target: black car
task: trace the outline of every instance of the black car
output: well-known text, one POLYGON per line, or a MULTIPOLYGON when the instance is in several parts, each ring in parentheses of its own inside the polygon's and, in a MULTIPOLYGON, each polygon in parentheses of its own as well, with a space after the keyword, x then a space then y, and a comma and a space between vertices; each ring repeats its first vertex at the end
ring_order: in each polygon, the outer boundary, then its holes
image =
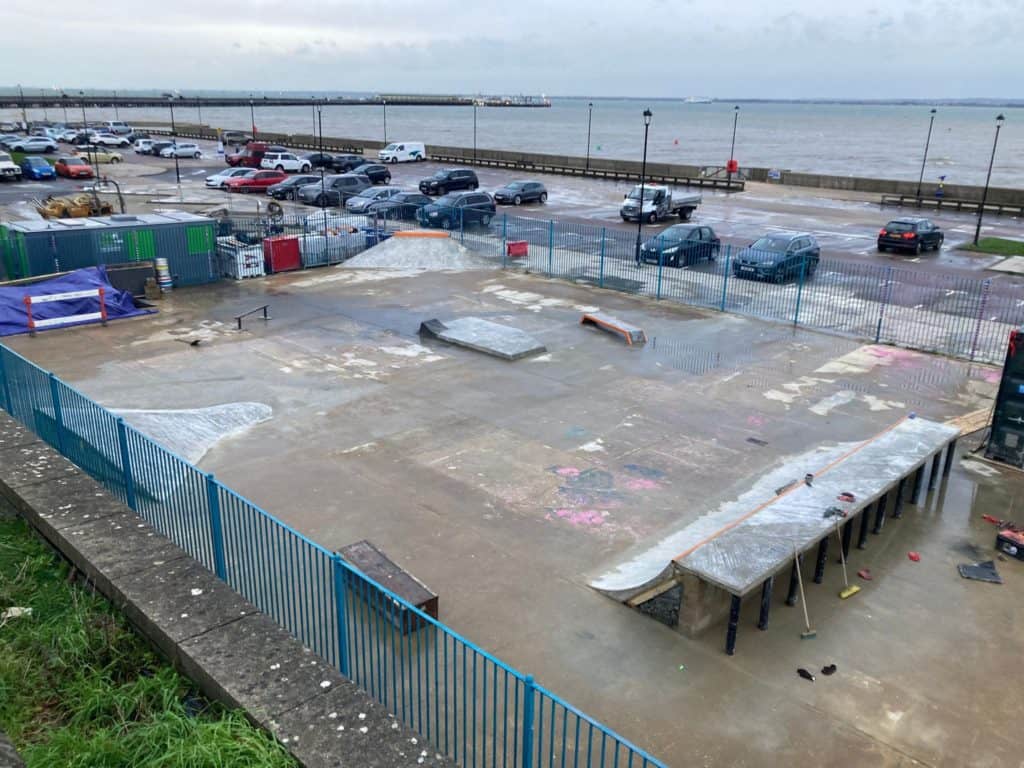
POLYGON ((365 175, 349 174, 327 176, 322 187, 319 179, 313 183, 298 188, 297 198, 302 202, 308 205, 325 206, 339 206, 344 204, 347 199, 356 195, 373 185, 365 175))
POLYGON ((763 279, 781 283, 788 279, 803 277, 808 278, 813 277, 820 259, 820 248, 815 238, 807 233, 777 233, 762 237, 741 252, 733 259, 732 268, 734 276, 753 279, 763 279))
POLYGON ((460 192, 448 194, 419 209, 417 218, 421 225, 428 227, 440 227, 444 229, 460 229, 476 224, 488 226, 496 213, 496 207, 492 197, 488 193, 478 192, 460 192))
POLYGON ((133 131, 124 136, 128 141, 133 144, 140 139, 149 139, 152 137, 148 133, 141 131, 133 131))
POLYGON ((225 145, 246 145, 253 140, 252 136, 246 133, 239 131, 230 131, 223 131, 220 136, 221 142, 225 145))
POLYGON ((514 181, 495 191, 493 196, 496 203, 518 205, 525 203, 537 201, 542 203, 546 202, 548 195, 543 183, 530 181, 514 181))
POLYGON ((313 168, 323 168, 329 170, 334 169, 334 157, 326 153, 309 153, 302 156, 302 160, 306 162, 313 168))
POLYGON ((344 154, 333 156, 332 168, 338 173, 343 173, 351 171, 363 165, 367 162, 365 157, 360 155, 344 154))
POLYGON ((296 200, 298 189, 302 186, 316 183, 320 181, 320 175, 304 174, 291 175, 283 181, 273 185, 267 188, 267 194, 278 200, 296 200))
POLYGON ((388 199, 371 204, 367 209, 367 214, 376 214, 388 220, 416 220, 418 211, 425 206, 431 204, 432 200, 427 196, 420 193, 410 192, 403 192, 388 199))
POLYGON ((390 171, 385 165, 368 163, 357 167, 351 172, 367 176, 373 184, 381 183, 388 184, 391 180, 391 175, 390 171))
POLYGON ((163 149, 173 146, 175 142, 162 140, 160 141, 154 141, 151 145, 147 153, 147 154, 158 157, 163 149))
POLYGON ((479 182, 474 171, 467 169, 442 169, 429 178, 420 181, 418 187, 422 193, 430 195, 444 195, 451 191, 460 190, 477 190, 479 182))
POLYGON ((644 242, 641 248, 641 258, 644 263, 660 264, 677 268, 703 261, 713 261, 720 249, 720 240, 711 227, 688 224, 678 224, 668 228, 657 236, 644 242))
POLYGON ((877 248, 879 252, 884 252, 891 248, 895 250, 907 250, 919 255, 923 251, 930 248, 937 251, 941 248, 944 241, 944 233, 928 219, 907 217, 893 220, 887 223, 879 232, 877 240, 877 248))

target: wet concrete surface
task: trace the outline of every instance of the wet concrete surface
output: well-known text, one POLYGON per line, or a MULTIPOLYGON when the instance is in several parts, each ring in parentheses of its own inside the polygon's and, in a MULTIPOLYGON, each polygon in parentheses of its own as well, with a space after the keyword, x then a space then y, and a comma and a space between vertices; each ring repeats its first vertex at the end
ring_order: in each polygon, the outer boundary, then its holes
POLYGON ((523 275, 489 272, 421 273, 331 269, 173 292, 155 317, 9 339, 11 346, 109 407, 190 408, 250 400, 272 406, 274 417, 219 443, 201 461, 202 468, 330 549, 367 538, 439 594, 441 620, 673 766, 706 765, 832 765, 1020 765, 1012 730, 1024 709, 1024 694, 1006 676, 1020 656, 1024 562, 998 562, 1004 586, 964 581, 954 565, 992 558, 995 531, 979 514, 1010 517, 1024 487, 1020 475, 976 462, 956 465, 949 482, 851 555, 852 572, 867 565, 875 575, 858 596, 839 601, 840 569, 830 564, 823 585, 808 585, 808 607, 818 638, 800 641, 801 613, 782 604, 787 579, 779 577, 769 630, 756 630, 756 599, 744 603, 737 656, 722 654, 723 625, 693 640, 590 589, 586 583, 615 560, 747 488, 760 474, 823 442, 865 440, 910 411, 940 421, 988 406, 999 378, 996 369, 900 350, 523 275), (548 354, 512 363, 420 340, 416 331, 425 318, 474 315, 521 329, 547 345, 548 354), (581 313, 597 308, 644 328, 651 342, 638 349, 579 323, 581 313), (233 330, 232 315, 269 301, 274 320, 233 330), (839 672, 808 684, 794 670, 837 663, 839 672), (909 562, 907 550, 921 552, 921 563, 909 562), (198 348, 178 342, 201 337, 198 348))

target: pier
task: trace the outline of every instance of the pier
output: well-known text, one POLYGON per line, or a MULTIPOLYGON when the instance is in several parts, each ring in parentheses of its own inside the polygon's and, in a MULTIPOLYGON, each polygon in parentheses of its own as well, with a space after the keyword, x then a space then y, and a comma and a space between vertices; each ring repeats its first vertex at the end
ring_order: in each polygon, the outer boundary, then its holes
POLYGON ((50 94, 14 94, 0 95, 0 109, 28 109, 72 107, 101 108, 130 108, 163 107, 170 103, 182 107, 247 107, 251 105, 263 107, 324 106, 426 106, 532 108, 551 108, 550 98, 525 95, 503 96, 389 94, 361 97, 309 97, 256 95, 252 96, 188 96, 180 94, 145 95, 56 93, 50 94))

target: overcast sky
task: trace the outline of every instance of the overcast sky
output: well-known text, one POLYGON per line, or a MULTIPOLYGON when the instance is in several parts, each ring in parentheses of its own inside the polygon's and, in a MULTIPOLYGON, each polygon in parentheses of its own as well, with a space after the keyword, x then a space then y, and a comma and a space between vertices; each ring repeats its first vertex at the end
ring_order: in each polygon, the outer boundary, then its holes
POLYGON ((296 3, 261 0, 171 0, 152 6, 132 0, 83 3, 78 0, 9 0, 0 6, 0 28, 7 30, 0 55, 3 84, 57 87, 432 92, 675 97, 693 95, 776 98, 807 97, 889 98, 1022 97, 1024 0, 627 0, 501 0, 306 0, 296 3))

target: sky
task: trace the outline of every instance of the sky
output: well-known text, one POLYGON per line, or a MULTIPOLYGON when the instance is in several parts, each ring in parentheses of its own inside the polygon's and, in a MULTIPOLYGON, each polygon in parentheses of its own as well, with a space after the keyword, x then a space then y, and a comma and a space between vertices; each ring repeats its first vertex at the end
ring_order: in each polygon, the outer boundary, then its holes
POLYGON ((304 0, 294 5, 267 0, 171 0, 153 9, 134 0, 107 0, 95 5, 73 0, 47 0, 42 27, 39 0, 10 0, 0 5, 0 28, 36 30, 33 34, 8 34, 0 51, 0 81, 38 88, 55 87, 338 91, 676 97, 691 96, 762 98, 1018 98, 1024 95, 1019 41, 1024 38, 1024 0, 627 0, 514 0, 304 0))

